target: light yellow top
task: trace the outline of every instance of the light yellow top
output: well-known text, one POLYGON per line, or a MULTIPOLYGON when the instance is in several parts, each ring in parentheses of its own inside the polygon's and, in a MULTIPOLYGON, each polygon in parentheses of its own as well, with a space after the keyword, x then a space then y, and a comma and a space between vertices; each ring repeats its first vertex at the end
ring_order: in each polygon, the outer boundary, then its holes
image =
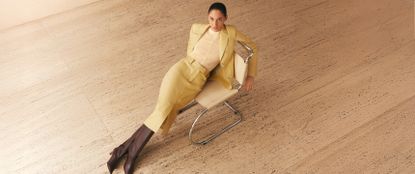
POLYGON ((216 32, 212 30, 209 28, 196 44, 192 53, 192 57, 209 71, 210 71, 215 68, 217 64, 219 64, 220 60, 219 39, 219 35, 220 31, 216 32))

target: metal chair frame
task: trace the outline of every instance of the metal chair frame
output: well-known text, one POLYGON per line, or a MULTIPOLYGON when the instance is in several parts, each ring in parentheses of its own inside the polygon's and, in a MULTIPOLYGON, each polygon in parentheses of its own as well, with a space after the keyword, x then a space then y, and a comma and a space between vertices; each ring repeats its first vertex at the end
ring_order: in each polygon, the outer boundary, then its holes
MULTIPOLYGON (((209 137, 201 140, 194 140, 192 137, 193 131, 196 124, 202 116, 206 114, 207 113, 209 109, 206 108, 201 111, 193 122, 193 123, 189 131, 188 136, 190 142, 197 145, 204 145, 210 142, 214 139, 216 138, 223 133, 227 131, 238 124, 242 121, 243 117, 240 111, 239 111, 234 107, 226 100, 222 103, 224 104, 232 111, 234 115, 238 117, 238 119, 230 124, 224 127, 219 131, 210 135, 209 137)), ((248 56, 247 57, 244 61, 245 64, 247 64, 249 60, 253 55, 253 50, 246 44, 242 42, 238 41, 237 42, 242 45, 244 49, 248 52, 248 56)), ((191 102, 178 111, 178 115, 179 114, 189 109, 198 103, 194 98, 191 102)), ((235 88, 239 91, 243 84, 237 84, 239 85, 235 88)))

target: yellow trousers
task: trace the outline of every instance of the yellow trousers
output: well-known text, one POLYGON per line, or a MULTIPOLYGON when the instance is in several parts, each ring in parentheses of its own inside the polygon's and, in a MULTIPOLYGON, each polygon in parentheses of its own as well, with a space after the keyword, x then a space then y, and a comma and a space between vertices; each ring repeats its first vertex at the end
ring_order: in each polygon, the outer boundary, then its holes
POLYGON ((209 76, 208 70, 192 58, 187 56, 181 59, 170 68, 163 78, 161 84, 160 88, 157 102, 155 108, 148 118, 144 122, 145 125, 153 131, 156 132, 161 128, 162 130, 162 134, 165 135, 168 133, 171 126, 174 122, 178 112, 180 109, 193 100, 202 89, 206 81, 209 76))

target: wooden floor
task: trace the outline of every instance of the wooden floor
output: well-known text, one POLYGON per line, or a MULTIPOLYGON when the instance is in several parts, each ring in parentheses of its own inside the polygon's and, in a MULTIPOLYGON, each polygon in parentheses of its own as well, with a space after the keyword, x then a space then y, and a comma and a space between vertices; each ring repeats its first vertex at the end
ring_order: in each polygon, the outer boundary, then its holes
MULTIPOLYGON (((257 43, 259 52, 258 72, 253 91, 241 93, 229 100, 245 115, 243 122, 208 145, 202 146, 191 145, 187 138, 187 132, 200 107, 193 108, 178 116, 170 134, 166 137, 156 134, 145 148, 136 166, 136 173, 230 173, 283 174, 374 173, 415 173, 415 61, 414 0, 281 0, 275 1, 260 0, 256 1, 224 1, 228 8, 229 16, 228 24, 233 24, 257 43)), ((73 4, 55 9, 42 9, 38 6, 36 16, 21 18, 20 23, 1 23, 0 35, 0 173, 107 173, 106 162, 110 157, 109 152, 132 134, 154 109, 162 77, 174 63, 185 56, 189 29, 193 22, 207 23, 207 9, 211 2, 183 0, 165 1, 158 0, 150 1, 90 1, 86 3, 73 4)), ((220 128, 225 122, 220 116, 231 113, 219 105, 209 116, 210 128, 201 130, 201 134, 220 128)), ((122 173, 122 162, 115 173, 122 173)), ((2 5, 1 10, 9 8, 2 5)))

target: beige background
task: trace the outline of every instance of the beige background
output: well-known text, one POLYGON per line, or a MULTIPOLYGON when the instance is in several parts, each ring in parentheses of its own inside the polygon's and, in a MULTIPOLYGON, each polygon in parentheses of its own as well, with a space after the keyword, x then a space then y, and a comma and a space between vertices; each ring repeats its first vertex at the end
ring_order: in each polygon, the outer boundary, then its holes
POLYGON ((81 8, 82 6, 86 6, 98 1, 99 0, 1 0, 0 3, 1 10, 0 11, 0 29, 5 29, 10 28, 28 23, 54 15, 57 15, 81 8))
MULTIPOLYGON (((259 70, 253 91, 241 93, 230 100, 246 116, 243 122, 206 146, 195 146, 188 143, 187 132, 200 106, 179 115, 168 137, 154 136, 144 150, 138 163, 136 173, 415 173, 415 77, 414 0, 348 0, 248 1, 224 1, 228 8, 230 18, 227 22, 236 26, 256 42, 259 50, 259 70)), ((155 104, 162 77, 173 64, 185 55, 189 29, 193 22, 207 22, 206 13, 211 1, 124 1, 37 1, 23 2, 2 1, 1 8, 0 35, 0 173, 107 173, 106 163, 110 151, 133 133, 151 112, 155 104)), ((229 113, 224 106, 218 106, 205 123, 211 127, 201 130, 200 135, 219 128, 228 120, 221 117, 229 113)), ((122 174, 122 165, 114 172, 122 174)))

